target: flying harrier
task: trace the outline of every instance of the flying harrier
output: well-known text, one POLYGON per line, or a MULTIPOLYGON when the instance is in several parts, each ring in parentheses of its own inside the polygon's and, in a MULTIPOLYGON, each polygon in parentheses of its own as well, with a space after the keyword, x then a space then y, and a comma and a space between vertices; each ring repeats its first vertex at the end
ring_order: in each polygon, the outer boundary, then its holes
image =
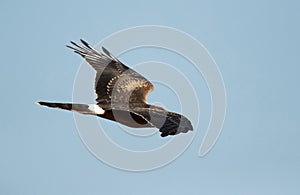
POLYGON ((84 114, 93 115, 121 123, 122 124, 127 126, 136 128, 147 127, 154 127, 159 129, 162 137, 170 135, 175 135, 181 133, 185 133, 193 129, 190 121, 185 117, 179 114, 168 111, 160 107, 148 104, 146 100, 148 93, 152 91, 154 88, 150 81, 149 81, 141 75, 128 67, 121 62, 106 49, 102 46, 103 53, 99 52, 86 42, 81 40, 82 46, 71 41, 72 46, 67 46, 82 57, 96 70, 95 89, 97 96, 96 100, 97 104, 56 103, 44 102, 37 102, 39 105, 67 110, 84 114))

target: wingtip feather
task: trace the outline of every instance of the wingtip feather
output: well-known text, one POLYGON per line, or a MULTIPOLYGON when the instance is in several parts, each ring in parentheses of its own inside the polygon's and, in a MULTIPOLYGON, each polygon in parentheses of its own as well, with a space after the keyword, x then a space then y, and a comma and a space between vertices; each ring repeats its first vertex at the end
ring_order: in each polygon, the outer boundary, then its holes
POLYGON ((81 44, 84 44, 87 48, 92 49, 92 48, 87 42, 82 39, 79 40, 83 43, 81 44))

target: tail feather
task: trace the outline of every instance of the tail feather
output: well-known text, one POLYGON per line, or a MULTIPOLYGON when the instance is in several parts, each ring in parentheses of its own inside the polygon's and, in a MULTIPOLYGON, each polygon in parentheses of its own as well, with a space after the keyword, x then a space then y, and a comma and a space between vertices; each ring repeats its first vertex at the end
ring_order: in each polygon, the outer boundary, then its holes
POLYGON ((88 114, 92 115, 103 114, 104 112, 104 110, 97 105, 91 104, 81 104, 65 103, 61 103, 43 102, 37 102, 37 104, 48 107, 52 108, 56 108, 70 111, 74 112, 78 112, 82 114, 88 114))

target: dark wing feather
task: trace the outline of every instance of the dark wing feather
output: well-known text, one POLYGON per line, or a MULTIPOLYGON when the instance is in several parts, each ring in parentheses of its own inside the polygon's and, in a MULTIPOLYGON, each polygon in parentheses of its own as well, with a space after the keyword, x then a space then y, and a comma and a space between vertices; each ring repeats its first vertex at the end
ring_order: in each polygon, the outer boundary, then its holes
MULTIPOLYGON (((97 51, 92 47, 85 42, 86 41, 81 40, 81 42, 85 45, 83 46, 79 45, 74 42, 70 42, 74 45, 72 46, 68 46, 67 44, 67 47, 73 49, 75 53, 76 53, 82 56, 98 73, 99 70, 99 72, 103 71, 105 67, 109 65, 113 60, 105 55, 100 53, 97 51), (73 47, 74 46, 76 47, 73 47)), ((128 67, 123 67, 126 69, 128 69, 128 67)))
POLYGON ((149 106, 148 108, 136 107, 131 109, 130 111, 136 114, 141 116, 146 120, 153 126, 154 126, 159 129, 160 133, 161 131, 161 136, 164 137, 170 135, 175 135, 181 133, 185 133, 191 130, 192 132, 193 128, 191 122, 184 116, 176 113, 170 112, 159 107, 155 106, 149 106))
POLYGON ((119 107, 128 107, 132 103, 146 103, 146 97, 149 92, 153 90, 153 85, 149 81, 139 74, 122 63, 106 49, 102 47, 104 54, 100 53, 86 42, 81 39, 83 46, 77 44, 72 41, 73 46, 67 46, 83 57, 97 72, 95 82, 95 89, 97 96, 96 102, 104 108, 109 109, 119 107))

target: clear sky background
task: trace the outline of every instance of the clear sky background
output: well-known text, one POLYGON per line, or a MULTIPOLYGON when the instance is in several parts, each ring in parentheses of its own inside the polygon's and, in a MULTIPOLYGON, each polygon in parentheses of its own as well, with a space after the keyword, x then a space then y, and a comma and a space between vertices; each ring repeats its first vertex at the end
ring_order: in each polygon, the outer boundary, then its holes
MULTIPOLYGON (((1 23, 0 40, 1 65, 0 78, 1 99, 0 106, 0 195, 60 194, 229 194, 300 194, 300 119, 299 64, 300 5, 298 1, 239 1, 235 0, 223 1, 119 1, 32 1, 0 1, 0 19, 1 23), (171 164, 153 171, 137 173, 127 172, 110 167, 98 160, 86 149, 79 136, 74 123, 73 115, 69 113, 43 109, 33 103, 38 100, 71 101, 73 84, 81 59, 70 52, 65 46, 69 41, 84 38, 94 44, 110 34, 125 28, 146 24, 170 26, 185 31, 200 41, 208 49, 220 68, 226 87, 228 102, 226 121, 220 138, 211 152, 202 159, 197 156, 198 148, 207 124, 204 125, 187 151, 171 164)), ((160 52, 143 50, 121 56, 122 61, 135 64, 140 61, 161 59, 160 52)), ((209 98, 203 95, 202 103, 203 122, 208 121, 209 98)), ((125 143, 122 135, 119 141, 125 143)))

